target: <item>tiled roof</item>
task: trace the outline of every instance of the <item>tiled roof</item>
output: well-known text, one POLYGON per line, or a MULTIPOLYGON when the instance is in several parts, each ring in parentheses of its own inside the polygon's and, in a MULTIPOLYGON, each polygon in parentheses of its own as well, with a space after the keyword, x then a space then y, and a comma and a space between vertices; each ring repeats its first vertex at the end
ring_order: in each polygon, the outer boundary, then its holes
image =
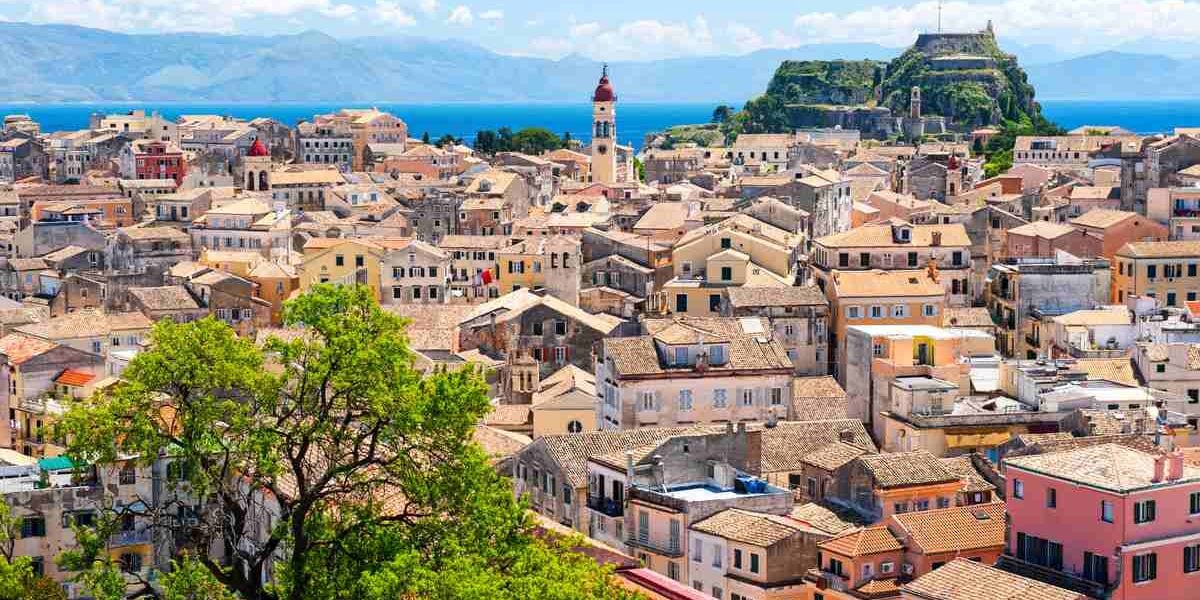
POLYGON ((589 457, 629 450, 665 440, 675 436, 694 432, 689 428, 644 428, 628 431, 606 431, 544 436, 534 441, 534 445, 542 444, 546 451, 558 464, 572 488, 583 488, 587 483, 587 473, 586 464, 589 457))
POLYGON ((468 304, 399 304, 383 307, 388 311, 405 318, 409 321, 405 331, 410 347, 419 350, 450 350, 455 348, 458 334, 458 322, 475 307, 468 304))
MULTIPOLYGON (((625 338, 608 338, 604 340, 604 357, 612 359, 617 372, 622 375, 647 375, 664 373, 694 371, 691 367, 683 368, 663 367, 652 336, 638 336, 625 338)), ((756 339, 754 335, 739 335, 730 340, 727 360, 724 364, 708 366, 709 371, 789 369, 793 366, 783 347, 777 341, 756 339)))
MULTIPOLYGON (((1134 449, 1124 445, 1110 443, 1060 452, 1007 458, 1005 462, 1008 466, 1035 472, 1063 480, 1121 493, 1168 484, 1174 484, 1178 481, 1153 481, 1155 454, 1134 449)), ((1181 481, 1200 481, 1200 468, 1185 465, 1181 481)))
POLYGON ((738 542, 765 548, 784 540, 802 530, 803 526, 799 522, 784 516, 728 508, 692 525, 693 530, 738 542))
POLYGON ((789 516, 810 526, 830 534, 835 535, 855 527, 855 524, 842 519, 838 514, 821 504, 809 502, 804 504, 795 505, 789 516))
POLYGON ((1096 309, 1079 310, 1069 313, 1053 317, 1054 322, 1067 326, 1127 325, 1133 324, 1133 314, 1126 306, 1118 305, 1116 306, 1107 306, 1096 309))
POLYGON ((674 315, 667 318, 647 318, 643 323, 646 330, 653 338, 668 344, 683 344, 696 343, 702 340, 707 343, 722 342, 730 342, 736 337, 753 332, 745 330, 747 326, 763 331, 767 330, 768 324, 765 319, 756 318, 742 319, 723 317, 692 317, 684 315, 674 315))
POLYGON ((486 425, 497 427, 502 427, 507 426, 511 427, 527 425, 532 423, 531 405, 519 405, 501 404, 493 407, 491 411, 485 416, 484 421, 486 425))
POLYGON ((822 291, 816 286, 783 287, 731 287, 726 290, 730 304, 734 308, 793 306, 828 306, 828 301, 822 291))
POLYGON ((105 336, 114 331, 137 330, 149 330, 153 325, 152 321, 139 312, 115 313, 105 313, 93 310, 81 310, 33 324, 18 327, 16 331, 44 339, 51 340, 105 336))
POLYGON ((850 557, 857 557, 886 552, 903 550, 903 545, 891 532, 886 526, 879 525, 849 531, 831 539, 818 543, 818 548, 850 557))
POLYGON ((95 374, 89 372, 73 369, 67 369, 60 374, 55 380, 56 384, 75 387, 82 387, 96 378, 95 374))
MULTIPOLYGON (((1099 358, 1091 359, 1078 359, 1075 366, 1085 372, 1089 380, 1103 380, 1133 386, 1138 384, 1130 358, 1117 358, 1113 359, 1099 358)), ((1196 349, 1200 350, 1198 345, 1196 349)))
POLYGON ((883 247, 906 248, 931 248, 934 231, 941 234, 940 245, 944 247, 961 247, 970 246, 971 242, 963 224, 907 225, 912 228, 912 238, 910 242, 899 243, 894 241, 892 222, 883 222, 864 225, 847 231, 815 239, 816 244, 832 249, 845 248, 866 248, 883 247))
POLYGON ((128 293, 135 298, 148 310, 190 310, 199 309, 200 306, 184 286, 162 286, 158 287, 128 288, 128 293))
MULTIPOLYGON (((1102 209, 1097 208, 1090 211, 1070 221, 1076 225, 1101 229, 1106 229, 1127 219, 1138 216, 1136 213, 1118 210, 1102 209)), ((1073 191, 1072 198, 1075 198, 1075 192, 1081 189, 1077 187, 1073 191)))
MULTIPOLYGON (((662 202, 652 205, 649 209, 633 226, 633 231, 644 230, 665 230, 683 228, 688 220, 689 212, 689 203, 683 202, 662 202)), ((693 220, 699 220, 698 215, 693 215, 693 220)))
POLYGON ((891 578, 880 578, 872 579, 855 588, 856 595, 860 597, 873 598, 891 598, 899 595, 900 587, 897 579, 893 577, 891 578))
POLYGON ((808 453, 803 459, 807 464, 829 471, 834 471, 867 452, 863 449, 853 445, 838 441, 827 444, 808 453))
POLYGON ((985 307, 947 307, 942 311, 943 319, 942 327, 963 327, 967 328, 976 327, 994 327, 994 323, 991 317, 990 311, 985 307))
POLYGON ((1005 503, 994 503, 955 507, 898 514, 892 517, 900 529, 897 533, 909 547, 915 546, 926 554, 949 552, 960 552, 984 548, 1001 548, 1005 545, 1006 522, 1005 503))
POLYGON ((879 486, 885 488, 933 484, 958 480, 958 477, 942 464, 939 459, 925 449, 910 452, 876 454, 864 456, 859 459, 863 465, 872 475, 879 486))
POLYGON ((961 491, 966 493, 992 491, 996 489, 975 467, 969 454, 955 457, 940 459, 946 467, 963 481, 964 485, 961 491))
POLYGON ((963 558, 958 558, 904 585, 901 590, 916 598, 931 600, 1085 600, 1083 595, 963 558))
POLYGON ((1132 242, 1128 243, 1117 252, 1117 256, 1136 258, 1177 258, 1200 257, 1200 240, 1183 240, 1179 241, 1166 241, 1132 242))
POLYGON ((501 458, 514 455, 533 441, 529 437, 523 435, 484 425, 480 425, 475 428, 472 438, 492 458, 501 458))
POLYGON ((45 353, 57 347, 57 343, 18 333, 12 333, 0 338, 0 352, 6 356, 11 363, 19 365, 30 359, 45 353))
POLYGON ((930 278, 928 272, 923 270, 901 271, 871 270, 873 271, 835 271, 833 276, 834 286, 839 297, 848 298, 873 298, 880 297, 889 298, 898 296, 909 297, 945 296, 945 288, 939 283, 930 278))
POLYGON ((1013 228, 1008 231, 1011 234, 1033 237, 1039 237, 1049 239, 1054 239, 1077 231, 1075 228, 1068 225, 1053 223, 1046 221, 1035 221, 1030 223, 1013 228))
POLYGON ((811 453, 841 439, 842 432, 846 432, 850 443, 872 453, 878 451, 860 420, 854 419, 836 419, 819 421, 783 421, 763 430, 760 468, 763 473, 771 473, 799 471, 805 463, 805 458, 811 453))
POLYGON ((846 419, 848 412, 848 403, 847 394, 832 376, 796 377, 792 382, 792 416, 796 420, 846 419))

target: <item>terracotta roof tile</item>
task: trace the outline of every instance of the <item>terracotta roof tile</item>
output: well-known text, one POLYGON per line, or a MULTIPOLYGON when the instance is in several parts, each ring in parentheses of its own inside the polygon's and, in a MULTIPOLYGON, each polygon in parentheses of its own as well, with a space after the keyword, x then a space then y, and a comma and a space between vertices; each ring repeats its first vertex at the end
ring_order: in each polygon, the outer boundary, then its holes
POLYGON ((844 433, 850 439, 849 443, 871 453, 877 452, 876 448, 861 421, 854 419, 838 419, 818 421, 781 421, 774 427, 764 429, 762 437, 762 453, 760 461, 760 468, 763 473, 772 473, 796 471, 800 470, 806 462, 806 457, 812 453, 823 449, 830 444, 839 441, 844 433))
POLYGON ((0 352, 6 356, 10 362, 18 365, 58 347, 57 343, 18 333, 12 333, 0 338, 0 352))
POLYGON ((902 586, 902 590, 918 598, 933 600, 1085 600, 1084 595, 1044 583, 963 558, 958 558, 902 586))
POLYGON ((894 242, 892 222, 868 224, 843 232, 816 239, 815 243, 830 249, 851 248, 895 247, 900 248, 927 248, 932 246, 933 232, 941 233, 940 245, 944 247, 966 247, 972 245, 965 228, 962 224, 917 225, 906 224, 913 229, 911 242, 894 242))
POLYGON ((800 421, 832 419, 845 419, 848 415, 848 401, 847 394, 832 376, 796 377, 792 382, 792 418, 800 421))
POLYGON ((1182 240, 1178 241, 1166 241, 1132 242, 1128 243, 1117 252, 1117 256, 1137 258, 1177 258, 1200 257, 1200 240, 1182 240))
POLYGON ((954 481, 959 478, 953 473, 931 453, 925 450, 908 452, 876 454, 864 456, 859 459, 863 465, 872 475, 879 486, 885 488, 933 484, 954 481))
POLYGON ((1006 523, 1006 510, 1004 502, 990 503, 897 514, 892 517, 899 527, 897 533, 910 549, 914 546, 926 554, 949 552, 960 552, 985 548, 1003 548, 1005 543, 1006 523))
POLYGON ((693 530, 738 542, 765 548, 782 541, 803 530, 801 523, 788 517, 778 515, 735 509, 727 509, 712 515, 692 525, 693 530))
POLYGON ((1153 478, 1156 453, 1146 452, 1115 443, 1109 443, 1066 451, 1007 458, 1005 462, 1008 466, 1031 471, 1063 480, 1121 493, 1176 483, 1180 481, 1200 481, 1200 468, 1185 465, 1181 480, 1155 482, 1153 478))
POLYGON ((60 374, 55 380, 55 384, 77 387, 84 386, 96 378, 95 374, 89 372, 73 369, 67 369, 60 374))
POLYGON ((886 526, 879 525, 870 527, 855 529, 828 540, 818 543, 818 548, 850 557, 857 557, 886 552, 903 550, 903 545, 886 526))
POLYGON ((854 523, 844 520, 834 511, 820 504, 810 502, 794 506, 789 517, 832 535, 838 534, 855 527, 854 523))
POLYGON ((932 297, 945 295, 945 289, 941 284, 931 279, 927 271, 921 270, 905 270, 897 271, 873 270, 871 271, 834 271, 833 280, 837 295, 842 298, 911 297, 932 297))

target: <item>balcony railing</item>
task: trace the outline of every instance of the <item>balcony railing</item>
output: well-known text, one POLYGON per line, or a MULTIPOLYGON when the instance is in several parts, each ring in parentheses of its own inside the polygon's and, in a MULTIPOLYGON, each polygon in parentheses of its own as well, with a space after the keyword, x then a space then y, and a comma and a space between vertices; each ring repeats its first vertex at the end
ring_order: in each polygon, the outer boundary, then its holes
POLYGON ((677 541, 673 543, 669 541, 665 543, 659 541, 652 538, 644 538, 640 536, 629 540, 629 545, 639 547, 655 554, 670 558, 677 558, 683 556, 682 548, 677 541))
POLYGON ((596 496, 596 497, 589 496, 587 502, 588 508, 595 511, 610 517, 622 517, 624 514, 624 508, 623 503, 620 503, 610 498, 596 496))
POLYGON ((152 540, 152 535, 150 529, 134 529, 136 530, 124 531, 113 534, 110 538, 110 545, 116 547, 136 545, 149 544, 152 540))
POLYGON ((815 583, 818 590, 828 589, 839 592, 845 592, 849 587, 847 578, 843 576, 829 571, 813 569, 808 572, 807 578, 811 580, 815 583))

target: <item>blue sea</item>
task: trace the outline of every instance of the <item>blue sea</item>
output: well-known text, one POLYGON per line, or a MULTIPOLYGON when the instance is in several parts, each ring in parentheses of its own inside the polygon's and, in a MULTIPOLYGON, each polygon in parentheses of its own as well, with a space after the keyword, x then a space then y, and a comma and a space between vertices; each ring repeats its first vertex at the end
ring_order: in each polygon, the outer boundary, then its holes
MULTIPOLYGON (((392 112, 407 121, 414 138, 427 131, 434 139, 448 133, 470 143, 476 131, 508 126, 514 130, 531 126, 545 127, 561 135, 570 132, 575 139, 588 140, 591 106, 586 103, 544 104, 517 104, 453 103, 449 104, 376 104, 378 108, 392 112)), ((78 104, 32 104, 0 105, 0 114, 28 113, 47 131, 79 129, 87 126, 89 115, 94 112, 122 112, 138 108, 157 111, 169 119, 184 114, 219 114, 245 118, 268 116, 290 125, 315 114, 331 112, 345 106, 336 103, 272 104, 179 104, 82 103, 78 104)), ((1179 100, 1109 101, 1079 100, 1049 100, 1041 102, 1046 116, 1066 129, 1087 125, 1116 125, 1140 133, 1163 133, 1180 126, 1200 126, 1200 99, 1179 100)), ((670 125, 708 122, 716 103, 622 103, 618 110, 618 132, 620 142, 640 148, 647 133, 661 130, 670 125)))

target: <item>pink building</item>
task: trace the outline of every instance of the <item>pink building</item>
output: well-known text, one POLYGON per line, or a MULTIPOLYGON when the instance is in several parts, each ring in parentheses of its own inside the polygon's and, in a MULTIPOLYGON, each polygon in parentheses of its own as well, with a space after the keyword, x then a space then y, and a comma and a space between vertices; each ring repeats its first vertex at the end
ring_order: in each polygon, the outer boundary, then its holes
POLYGON ((1061 452, 1012 458, 1005 460, 1008 513, 1010 517, 1009 551, 1019 559, 1102 584, 1112 600, 1180 600, 1200 598, 1200 472, 1200 468, 1185 465, 1182 454, 1149 453, 1118 444, 1105 444, 1061 452))

